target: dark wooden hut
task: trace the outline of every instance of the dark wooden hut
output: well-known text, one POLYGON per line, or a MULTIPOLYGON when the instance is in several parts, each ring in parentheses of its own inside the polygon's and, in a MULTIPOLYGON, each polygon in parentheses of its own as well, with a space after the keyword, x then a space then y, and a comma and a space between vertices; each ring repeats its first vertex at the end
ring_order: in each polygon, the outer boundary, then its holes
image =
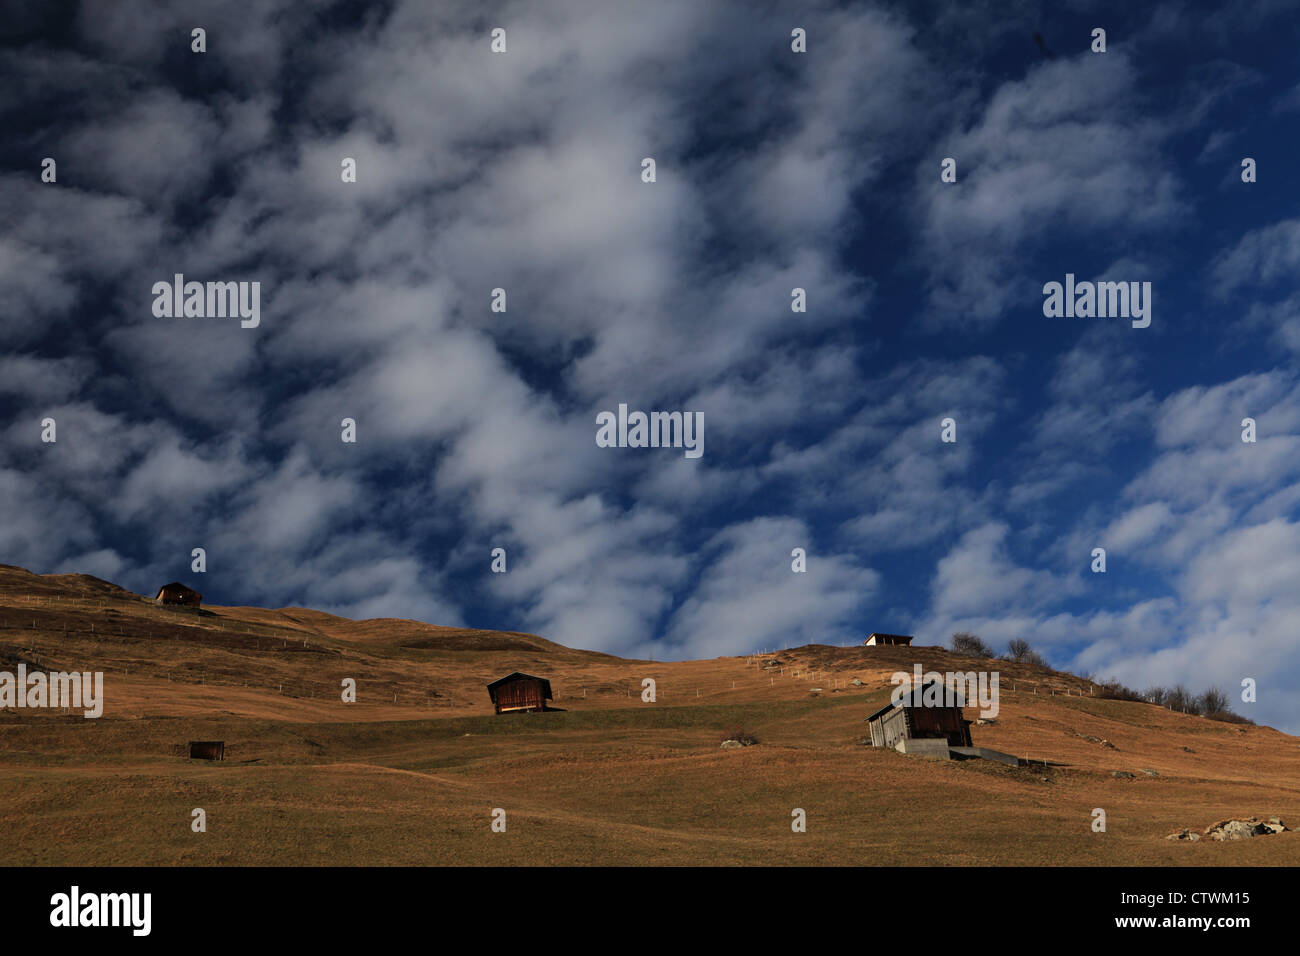
POLYGON ((224 760, 225 754, 224 741, 189 741, 189 759, 224 760))
POLYGON ((553 699, 549 680, 519 672, 515 672, 486 685, 496 713, 542 711, 547 710, 546 701, 553 699))
POLYGON ((178 582, 173 582, 163 586, 159 591, 155 599, 159 603, 166 605, 179 605, 195 607, 199 607, 202 598, 202 594, 178 582))

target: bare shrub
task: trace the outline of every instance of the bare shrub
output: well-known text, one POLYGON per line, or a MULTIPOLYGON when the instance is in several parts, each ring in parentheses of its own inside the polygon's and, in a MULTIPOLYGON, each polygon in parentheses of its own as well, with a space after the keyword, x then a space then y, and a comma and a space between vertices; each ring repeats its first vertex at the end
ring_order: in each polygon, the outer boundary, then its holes
POLYGON ((1025 664, 1037 668, 1047 670, 1051 669, 1044 658, 1032 649, 1028 642, 1022 639, 1012 639, 1008 644, 1008 650, 1005 659, 1025 664))
POLYGON ((966 632, 957 632, 952 635, 950 647, 953 653, 958 655, 970 657, 991 658, 995 656, 993 651, 979 636, 966 632))
POLYGON ((1228 710, 1230 701, 1227 694, 1217 687, 1211 687, 1202 694, 1199 700, 1202 713, 1209 715, 1228 710))

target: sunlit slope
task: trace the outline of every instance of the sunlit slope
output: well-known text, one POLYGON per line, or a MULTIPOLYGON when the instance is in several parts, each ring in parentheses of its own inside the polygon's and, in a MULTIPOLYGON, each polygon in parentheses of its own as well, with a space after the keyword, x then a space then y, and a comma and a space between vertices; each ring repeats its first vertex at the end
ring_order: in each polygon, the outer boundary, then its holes
POLYGON ((1300 835, 1287 833, 1232 843, 1170 843, 1166 834, 1232 817, 1276 815, 1300 827, 1300 740, 1269 728, 1219 723, 1139 703, 1098 699, 1083 680, 1005 662, 961 659, 937 648, 804 647, 763 656, 668 663, 624 660, 516 632, 461 629, 390 619, 355 621, 308 609, 208 608, 206 613, 162 608, 100 580, 79 575, 39 576, 0 566, 0 669, 101 670, 105 672, 105 716, 94 721, 66 711, 6 710, 0 717, 0 820, 7 834, 3 863, 292 864, 714 863, 779 864, 1292 864, 1300 859, 1300 835), (889 699, 889 675, 918 663, 927 671, 999 670, 1001 705, 995 721, 972 728, 976 744, 1046 763, 1013 768, 981 761, 938 762, 865 747, 863 717, 889 699), (549 678, 561 713, 494 717, 484 684, 515 669, 549 678), (213 765, 173 754, 190 739, 226 740, 230 759, 213 765), (739 728, 759 738, 758 746, 720 751, 721 737, 739 728), (339 687, 346 676, 357 680, 359 703, 343 704, 339 687), (491 833, 489 815, 496 806, 508 811, 507 833, 491 833), (195 806, 208 812, 208 833, 189 829, 195 806), (791 832, 791 811, 806 810, 808 832, 791 832), (1091 829, 1097 808, 1106 811, 1106 833, 1091 829), (655 701, 641 699, 646 677, 655 681, 655 701))

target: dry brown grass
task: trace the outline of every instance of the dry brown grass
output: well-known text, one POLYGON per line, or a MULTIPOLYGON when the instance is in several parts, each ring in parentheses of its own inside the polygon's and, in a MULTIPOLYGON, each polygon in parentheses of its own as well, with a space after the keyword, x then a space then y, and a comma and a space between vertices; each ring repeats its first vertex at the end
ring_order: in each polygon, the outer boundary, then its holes
POLYGON ((1218 723, 1143 704, 1090 697, 1085 682, 998 661, 1004 687, 998 723, 973 729, 976 744, 1056 764, 1018 769, 982 762, 938 763, 862 747, 862 718, 888 697, 888 675, 898 669, 967 670, 981 665, 934 648, 802 648, 779 652, 786 673, 775 675, 743 657, 672 663, 630 661, 564 647, 530 634, 441 628, 409 621, 352 621, 305 609, 210 608, 211 616, 169 610, 81 576, 40 576, 0 566, 0 670, 22 660, 42 669, 104 670, 107 700, 103 719, 28 710, 0 714, 0 806, 5 864, 883 864, 1291 864, 1300 852, 1300 834, 1289 833, 1234 843, 1166 843, 1165 834, 1231 817, 1277 815, 1300 826, 1300 740, 1267 728, 1218 723), (493 717, 484 684, 516 668, 550 677, 561 713, 493 717), (190 739, 225 739, 232 759, 211 765, 170 755, 173 745, 190 739), (721 735, 739 725, 762 741, 755 747, 720 751, 721 735), (342 677, 357 678, 360 703, 345 706, 338 696, 342 677), (640 680, 657 679, 659 702, 641 703, 640 680), (207 810, 208 833, 190 831, 192 808, 207 810), (791 833, 790 812, 807 810, 808 833, 791 833), (490 832, 490 812, 507 810, 507 833, 490 832), (1107 833, 1090 831, 1095 806, 1107 811, 1107 833), (1080 736, 1109 739, 1113 751, 1080 736))

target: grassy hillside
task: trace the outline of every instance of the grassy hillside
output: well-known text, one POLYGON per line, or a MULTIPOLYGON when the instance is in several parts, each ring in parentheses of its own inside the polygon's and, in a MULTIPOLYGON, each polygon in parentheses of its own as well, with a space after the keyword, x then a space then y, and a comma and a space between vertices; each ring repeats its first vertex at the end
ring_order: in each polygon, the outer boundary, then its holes
POLYGON ((1168 842, 1166 834, 1232 817, 1274 815, 1300 826, 1300 740, 1269 728, 1218 723, 1140 703, 1098 699, 1082 680, 1005 662, 976 662, 933 648, 804 647, 761 657, 668 663, 623 660, 515 632, 455 629, 397 620, 353 621, 305 609, 210 608, 204 613, 167 609, 85 575, 39 576, 0 566, 0 667, 105 671, 105 711, 98 721, 60 711, 6 710, 0 714, 0 820, 7 835, 0 857, 5 864, 819 864, 1290 864, 1300 855, 1300 835, 1291 832, 1232 843, 1168 842), (997 668, 1004 682, 998 722, 973 728, 974 743, 1049 763, 1016 768, 981 761, 935 762, 863 746, 864 716, 889 698, 888 674, 916 663, 937 671, 997 668), (483 684, 516 669, 549 677, 562 712, 494 717, 483 684), (189 739, 225 739, 231 759, 211 765, 172 754, 189 739), (758 737, 758 746, 721 751, 721 737, 738 727, 758 737), (357 679, 359 703, 340 701, 342 678, 357 679), (191 810, 206 810, 208 832, 191 832, 191 810), (658 701, 641 702, 644 677, 657 680, 658 701), (506 833, 490 831, 492 809, 506 810, 506 833), (793 809, 807 811, 807 833, 791 832, 793 809), (1107 813, 1107 833, 1092 832, 1092 810, 1107 813))

